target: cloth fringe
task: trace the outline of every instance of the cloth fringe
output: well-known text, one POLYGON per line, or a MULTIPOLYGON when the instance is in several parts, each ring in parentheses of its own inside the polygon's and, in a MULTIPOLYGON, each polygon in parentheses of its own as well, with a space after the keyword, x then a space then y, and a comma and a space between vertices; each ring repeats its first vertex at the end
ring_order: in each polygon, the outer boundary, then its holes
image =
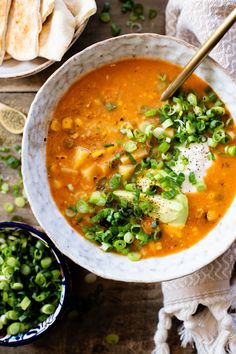
POLYGON ((190 344, 195 346, 199 354, 236 354, 236 316, 227 312, 235 308, 234 302, 236 297, 236 287, 233 287, 228 297, 224 296, 211 297, 200 300, 195 300, 176 305, 167 305, 159 311, 159 322, 157 327, 157 331, 154 337, 155 348, 151 354, 169 354, 170 350, 168 344, 167 344, 168 332, 171 326, 171 320, 174 315, 184 324, 179 328, 179 333, 182 346, 185 347, 190 344), (205 306, 204 310, 202 312, 195 314, 199 303, 205 306))

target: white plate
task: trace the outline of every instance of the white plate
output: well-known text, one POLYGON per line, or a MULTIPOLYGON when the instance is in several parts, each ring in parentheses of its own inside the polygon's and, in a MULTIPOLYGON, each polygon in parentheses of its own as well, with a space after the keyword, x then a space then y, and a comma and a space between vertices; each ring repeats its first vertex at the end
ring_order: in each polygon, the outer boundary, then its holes
MULTIPOLYGON (((49 60, 42 58, 39 57, 35 59, 30 61, 18 61, 14 59, 10 59, 3 62, 0 66, 0 79, 17 78, 21 78, 35 74, 45 69, 54 63, 56 61, 49 60)), ((86 20, 77 30, 75 33, 74 38, 70 45, 68 49, 75 43, 80 36, 84 30, 88 22, 88 20, 86 20)))

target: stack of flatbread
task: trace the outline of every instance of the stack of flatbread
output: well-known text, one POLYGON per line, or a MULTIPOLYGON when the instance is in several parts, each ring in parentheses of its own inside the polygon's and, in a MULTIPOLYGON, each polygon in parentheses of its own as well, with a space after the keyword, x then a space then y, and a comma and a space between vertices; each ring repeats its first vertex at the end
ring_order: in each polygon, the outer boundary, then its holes
POLYGON ((26 61, 41 57, 55 61, 60 61, 66 51, 74 38, 76 31, 88 18, 96 12, 96 4, 95 0, 0 0, 0 66, 3 61, 12 58, 21 61, 26 61))

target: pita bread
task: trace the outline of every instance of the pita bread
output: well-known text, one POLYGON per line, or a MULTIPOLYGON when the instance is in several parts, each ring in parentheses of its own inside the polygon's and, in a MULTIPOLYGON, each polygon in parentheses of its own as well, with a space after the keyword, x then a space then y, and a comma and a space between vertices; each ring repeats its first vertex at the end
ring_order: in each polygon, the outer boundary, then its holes
POLYGON ((49 15, 53 12, 54 7, 55 3, 55 0, 41 0, 41 13, 42 23, 44 23, 49 15))
POLYGON ((11 3, 11 0, 1 0, 0 11, 0 65, 2 64, 5 53, 5 41, 7 26, 8 16, 11 3))
POLYGON ((97 9, 96 3, 95 0, 64 0, 64 1, 68 8, 71 12, 76 18, 76 29, 80 26, 91 16, 96 13, 97 9))
POLYGON ((12 0, 11 8, 10 9, 8 26, 6 38, 6 50, 13 58, 21 61, 26 60, 32 60, 38 56, 39 49, 38 36, 41 29, 40 0, 12 0))
POLYGON ((12 58, 11 57, 8 53, 5 53, 3 60, 4 61, 6 61, 12 58))
POLYGON ((55 0, 55 6, 53 12, 43 26, 43 28, 39 38, 40 49, 39 52, 39 56, 49 59, 49 60, 60 61, 64 54, 67 50, 73 38, 75 30, 75 19, 62 0, 55 0))

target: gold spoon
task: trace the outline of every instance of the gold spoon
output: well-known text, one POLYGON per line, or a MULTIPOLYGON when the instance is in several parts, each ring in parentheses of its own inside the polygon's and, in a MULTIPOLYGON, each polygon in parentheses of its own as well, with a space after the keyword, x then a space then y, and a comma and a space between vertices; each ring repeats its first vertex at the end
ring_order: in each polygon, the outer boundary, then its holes
POLYGON ((236 21, 236 7, 225 20, 213 34, 200 48, 192 58, 187 64, 183 70, 166 89, 161 96, 161 101, 164 101, 171 97, 175 92, 188 78, 192 73, 200 64, 208 54, 215 46, 236 21))

